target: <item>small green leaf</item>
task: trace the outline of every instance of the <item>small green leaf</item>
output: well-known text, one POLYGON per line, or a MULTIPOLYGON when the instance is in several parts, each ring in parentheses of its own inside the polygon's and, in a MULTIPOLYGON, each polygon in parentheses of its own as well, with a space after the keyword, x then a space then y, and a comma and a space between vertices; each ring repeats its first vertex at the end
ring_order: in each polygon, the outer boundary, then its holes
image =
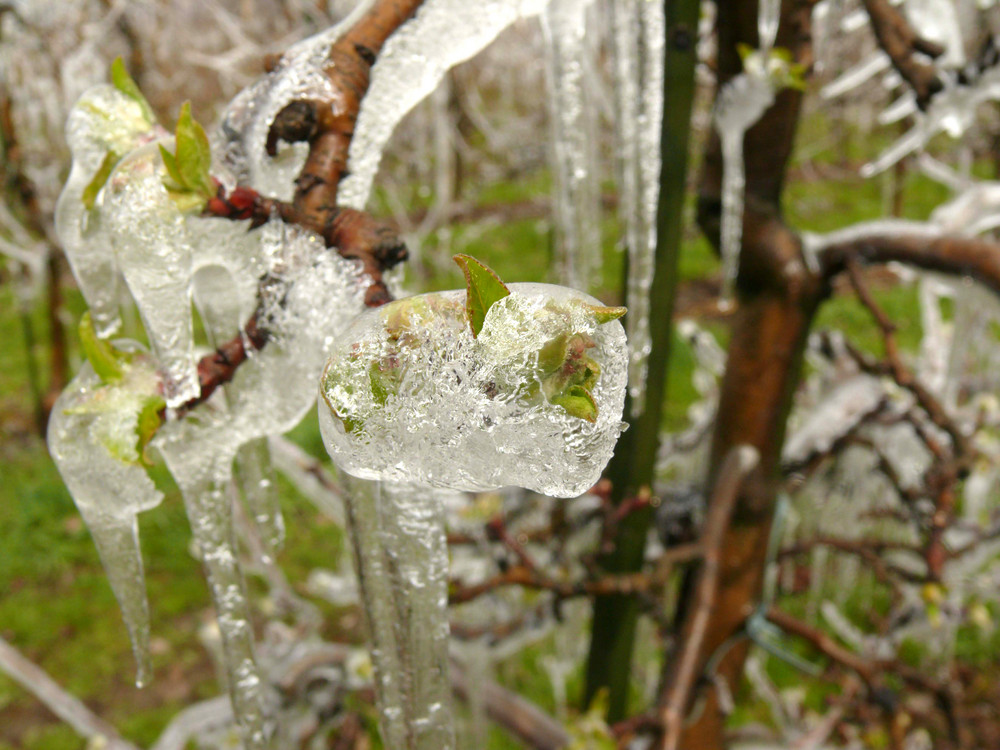
POLYGON ((549 399, 552 404, 562 407, 569 415, 592 423, 596 421, 598 409, 591 393, 581 386, 571 386, 563 393, 549 399))
POLYGON ((189 100, 182 105, 175 132, 176 140, 176 170, 181 178, 182 185, 207 199, 213 197, 216 191, 210 175, 211 161, 211 153, 208 139, 203 127, 191 116, 191 104, 189 100))
POLYGON ((380 406, 385 406, 388 400, 390 389, 385 377, 380 370, 377 362, 372 362, 369 369, 369 382, 372 395, 373 401, 380 406))
POLYGON ((452 257, 462 270, 467 282, 467 289, 466 310, 473 336, 476 337, 482 329, 486 315, 492 305, 496 302, 510 294, 509 288, 500 280, 497 274, 481 262, 470 256, 462 254, 458 254, 452 257))
POLYGON ((550 374, 561 368, 567 357, 568 345, 568 335, 564 333, 552 339, 543 346, 538 355, 538 366, 542 374, 550 374))
POLYGON ((124 375, 123 364, 125 357, 114 349, 109 342, 98 337, 92 323, 89 311, 82 316, 79 326, 79 335, 83 351, 94 371, 106 384, 120 381, 124 375))
POLYGON ((136 450, 140 463, 147 465, 152 465, 146 454, 146 448, 163 422, 161 413, 167 404, 160 395, 149 396, 143 403, 138 414, 136 428, 137 437, 136 450))
POLYGON ((154 112, 138 86, 128 72, 120 55, 113 62, 111 68, 111 77, 113 86, 121 92, 139 104, 147 121, 152 125, 156 120, 154 112))
POLYGON ((109 151, 105 156, 98 170, 92 179, 85 188, 81 197, 83 203, 87 210, 93 209, 97 196, 106 183, 115 166, 120 159, 119 155, 109 151))
POLYGON ((627 312, 627 307, 613 307, 593 305, 586 305, 589 311, 594 315, 595 319, 598 324, 604 324, 620 318, 627 312))
POLYGON ((182 176, 177 166, 176 157, 161 144, 159 147, 161 158, 172 184, 165 184, 168 190, 177 192, 182 191, 185 187, 182 176))

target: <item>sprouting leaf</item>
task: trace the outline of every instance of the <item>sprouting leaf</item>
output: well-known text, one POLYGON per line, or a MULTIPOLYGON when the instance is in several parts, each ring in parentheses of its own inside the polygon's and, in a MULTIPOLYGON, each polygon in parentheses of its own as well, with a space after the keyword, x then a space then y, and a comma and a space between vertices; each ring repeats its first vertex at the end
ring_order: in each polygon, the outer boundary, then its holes
POLYGON ((137 85, 128 72, 120 55, 113 62, 111 68, 111 77, 113 86, 127 96, 139 104, 146 119, 152 125, 156 120, 153 110, 137 85))
POLYGON ((136 431, 137 436, 136 451, 140 462, 147 465, 151 463, 146 454, 146 448, 163 422, 161 414, 166 405, 165 401, 159 394, 148 397, 144 400, 137 416, 136 431))
POLYGON ((165 168, 173 184, 167 184, 166 186, 169 190, 177 192, 181 191, 185 188, 182 177, 178 169, 176 157, 161 144, 159 148, 162 160, 165 168))
POLYGON ((538 367, 542 374, 546 374, 553 373, 561 368, 567 357, 568 345, 568 335, 564 333, 552 339, 546 343, 538 353, 538 367))
POLYGON ((98 170, 83 191, 81 198, 84 205, 87 210, 93 209, 97 196, 106 183, 111 173, 121 157, 116 153, 109 151, 105 156, 98 170))
POLYGON ((562 407, 569 415, 592 423, 596 421, 598 413, 598 408, 591 393, 581 386, 573 385, 564 392, 554 396, 549 399, 552 404, 562 407))
POLYGON ((216 190, 210 175, 211 161, 211 153, 208 139, 203 127, 191 116, 191 104, 189 100, 182 105, 175 132, 176 140, 176 171, 181 179, 181 185, 207 199, 215 196, 216 190))
POLYGON ((473 336, 476 337, 482 329, 487 312, 494 303, 509 295, 510 291, 495 272, 481 262, 470 256, 462 254, 457 254, 452 258, 461 267, 467 283, 466 310, 473 336))
POLYGON ((604 324, 620 318, 627 312, 627 307, 614 307, 594 305, 585 305, 590 312, 594 315, 595 319, 598 324, 604 324))
POLYGON ((112 383, 120 381, 124 374, 123 365, 127 360, 125 355, 116 351, 109 342, 98 337, 88 311, 82 316, 78 330, 83 352, 96 373, 104 383, 112 383))

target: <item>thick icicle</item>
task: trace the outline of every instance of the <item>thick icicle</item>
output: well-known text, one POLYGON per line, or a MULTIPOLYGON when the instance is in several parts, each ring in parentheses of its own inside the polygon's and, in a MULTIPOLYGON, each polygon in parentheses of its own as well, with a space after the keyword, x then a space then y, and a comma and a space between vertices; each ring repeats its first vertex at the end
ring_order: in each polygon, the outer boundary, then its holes
MULTIPOLYGON (((95 542, 110 583, 121 608, 131 640, 138 668, 136 682, 141 687, 151 676, 149 649, 149 615, 136 517, 138 513, 156 506, 163 498, 140 464, 127 462, 111 455, 107 446, 109 439, 125 444, 135 443, 135 414, 117 410, 97 393, 103 384, 88 363, 80 371, 53 406, 48 431, 49 450, 95 542)), ((145 379, 153 374, 149 371, 138 375, 145 379)))
POLYGON ((341 336, 321 382, 320 415, 325 419, 333 414, 336 429, 327 430, 326 446, 338 467, 354 476, 474 491, 516 485, 557 497, 575 497, 596 483, 620 434, 626 374, 625 334, 619 322, 600 317, 598 311, 608 311, 596 299, 563 287, 535 284, 511 284, 510 294, 491 305, 477 338, 470 333, 463 290, 403 299, 359 316, 341 336))
POLYGON ((261 681, 254 654, 254 641, 244 579, 240 568, 233 536, 231 480, 233 453, 228 446, 213 440, 213 433, 220 427, 211 419, 202 419, 197 422, 189 420, 171 423, 162 428, 155 442, 182 492, 199 557, 203 563, 211 592, 222 642, 230 699, 246 750, 263 750, 268 747, 271 730, 267 718, 261 681))
POLYGON ((619 154, 620 215, 629 256, 627 291, 629 314, 625 320, 630 352, 629 383, 633 413, 642 412, 646 364, 650 348, 648 311, 656 238, 655 216, 659 185, 660 142, 660 124, 662 119, 664 18, 662 4, 642 2, 638 0, 620 0, 613 5, 615 68, 615 99, 617 114, 617 139, 619 154))
POLYGON ((178 406, 197 395, 199 387, 193 343, 191 308, 192 282, 192 249, 184 217, 168 194, 163 184, 164 171, 157 141, 130 152, 115 169, 105 190, 102 218, 112 242, 117 262, 142 317, 153 351, 160 363, 165 377, 164 388, 168 406, 178 406))
MULTIPOLYGON (((348 483, 347 508, 358 573, 371 642, 383 746, 397 750, 450 750, 456 746, 450 707, 451 686, 448 675, 448 649, 447 588, 448 556, 442 509, 430 490, 413 485, 371 482, 352 478, 348 483)), ((335 428, 331 414, 319 419, 325 435, 335 428)))
POLYGON ((550 159, 554 176, 553 197, 556 234, 555 260, 560 283, 587 291, 600 262, 600 212, 596 168, 596 125, 594 108, 588 92, 585 68, 590 51, 586 31, 588 11, 592 0, 551 0, 542 16, 545 35, 550 109, 550 159))

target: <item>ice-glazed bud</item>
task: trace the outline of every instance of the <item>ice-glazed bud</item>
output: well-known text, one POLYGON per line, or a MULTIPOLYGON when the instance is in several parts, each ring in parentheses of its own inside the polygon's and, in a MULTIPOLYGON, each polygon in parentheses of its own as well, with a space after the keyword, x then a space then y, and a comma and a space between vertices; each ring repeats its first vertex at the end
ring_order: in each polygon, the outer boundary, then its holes
POLYGON ((71 111, 67 123, 66 136, 73 160, 71 172, 57 204, 55 218, 56 229, 84 297, 92 311, 96 329, 101 336, 107 336, 118 327, 117 270, 111 248, 97 213, 93 211, 101 191, 115 165, 134 148, 156 137, 157 129, 148 112, 137 99, 110 85, 99 85, 90 89, 80 98, 71 111))
POLYGON ((193 268, 191 243, 184 215, 163 185, 167 175, 159 147, 163 142, 174 148, 168 138, 134 150, 118 164, 105 187, 101 217, 114 249, 116 261, 142 317, 153 351, 160 363, 164 376, 165 397, 169 406, 177 406, 194 397, 199 391, 193 343, 191 305, 193 268))
POLYGON ((126 361, 119 359, 113 367, 105 355, 100 356, 101 375, 88 361, 53 406, 48 431, 49 450, 85 522, 90 530, 127 625, 138 665, 137 683, 144 683, 150 675, 149 650, 149 619, 136 517, 138 513, 156 506, 163 498, 140 463, 145 440, 143 423, 150 408, 155 410, 157 401, 155 371, 139 357, 126 361))
POLYGON ((474 336, 463 290, 403 299, 360 315, 341 336, 321 380, 320 420, 329 455, 342 470, 359 477, 480 491, 513 484, 557 497, 579 496, 597 481, 621 432, 627 358, 624 331, 616 320, 625 310, 605 307, 598 300, 568 288, 538 284, 512 284, 507 295, 490 303, 478 334, 474 336))

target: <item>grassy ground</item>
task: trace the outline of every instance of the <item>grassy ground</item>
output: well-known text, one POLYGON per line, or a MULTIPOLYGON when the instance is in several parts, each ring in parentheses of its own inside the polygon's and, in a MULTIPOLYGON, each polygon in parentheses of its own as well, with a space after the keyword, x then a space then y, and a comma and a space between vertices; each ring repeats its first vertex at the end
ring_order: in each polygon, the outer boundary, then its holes
MULTIPOLYGON (((209 661, 195 634, 211 616, 208 595, 199 567, 189 553, 190 534, 178 494, 162 468, 155 475, 167 495, 161 507, 142 515, 142 536, 151 602, 155 679, 144 691, 133 688, 133 664, 125 630, 91 542, 33 426, 25 344, 13 289, 8 283, 0 287, 0 330, 5 334, 0 359, 0 633, 135 742, 148 745, 178 708, 219 690, 209 661)), ((543 218, 460 224, 431 237, 422 251, 423 267, 410 273, 410 282, 424 290, 454 288, 462 285, 460 273, 449 261, 452 247, 484 259, 508 281, 543 281, 549 266, 549 225, 543 218)), ((884 201, 879 180, 863 181, 843 169, 830 179, 833 147, 816 151, 793 169, 786 200, 787 218, 796 226, 821 232, 883 214, 884 201)), ((63 750, 83 747, 83 742, 15 684, 0 675, 0 750, 63 750)), ((314 566, 330 567, 343 541, 338 531, 290 488, 283 484, 283 500, 289 538, 280 562, 295 582, 314 566)), ((681 260, 682 306, 724 337, 724 324, 712 311, 710 297, 717 285, 718 265, 706 242, 690 227, 681 260)), ((866 349, 878 351, 877 337, 866 314, 850 295, 838 295, 825 306, 817 324, 845 330, 866 349)), ((685 344, 678 340, 669 385, 665 423, 680 428, 695 393, 689 382, 694 360, 685 344)), ((900 324, 900 342, 912 349, 921 338, 915 292, 909 287, 891 285, 878 289, 878 296, 900 324)), ((502 216, 506 207, 541 198, 548 180, 542 173, 484 190, 475 201, 502 216)), ((554 701, 535 652, 500 670, 505 680, 550 709, 554 701)), ((606 302, 615 303, 623 262, 613 243, 618 230, 609 213, 604 225, 606 262, 597 289, 606 302)), ((943 196, 941 188, 911 173, 904 186, 904 215, 922 219, 943 196)), ((292 435, 297 442, 319 457, 324 453, 312 415, 292 435)), ((332 628, 359 636, 356 615, 326 609, 332 628)), ((803 138, 822 144, 831 139, 819 120, 806 122, 803 138)), ((34 309, 31 318, 39 342, 47 340, 42 310, 34 309)), ((75 321, 84 308, 77 294, 69 297, 67 316, 75 321)), ((512 747, 498 732, 491 738, 491 747, 512 747)), ((45 346, 38 345, 34 353, 45 373, 45 346)))

